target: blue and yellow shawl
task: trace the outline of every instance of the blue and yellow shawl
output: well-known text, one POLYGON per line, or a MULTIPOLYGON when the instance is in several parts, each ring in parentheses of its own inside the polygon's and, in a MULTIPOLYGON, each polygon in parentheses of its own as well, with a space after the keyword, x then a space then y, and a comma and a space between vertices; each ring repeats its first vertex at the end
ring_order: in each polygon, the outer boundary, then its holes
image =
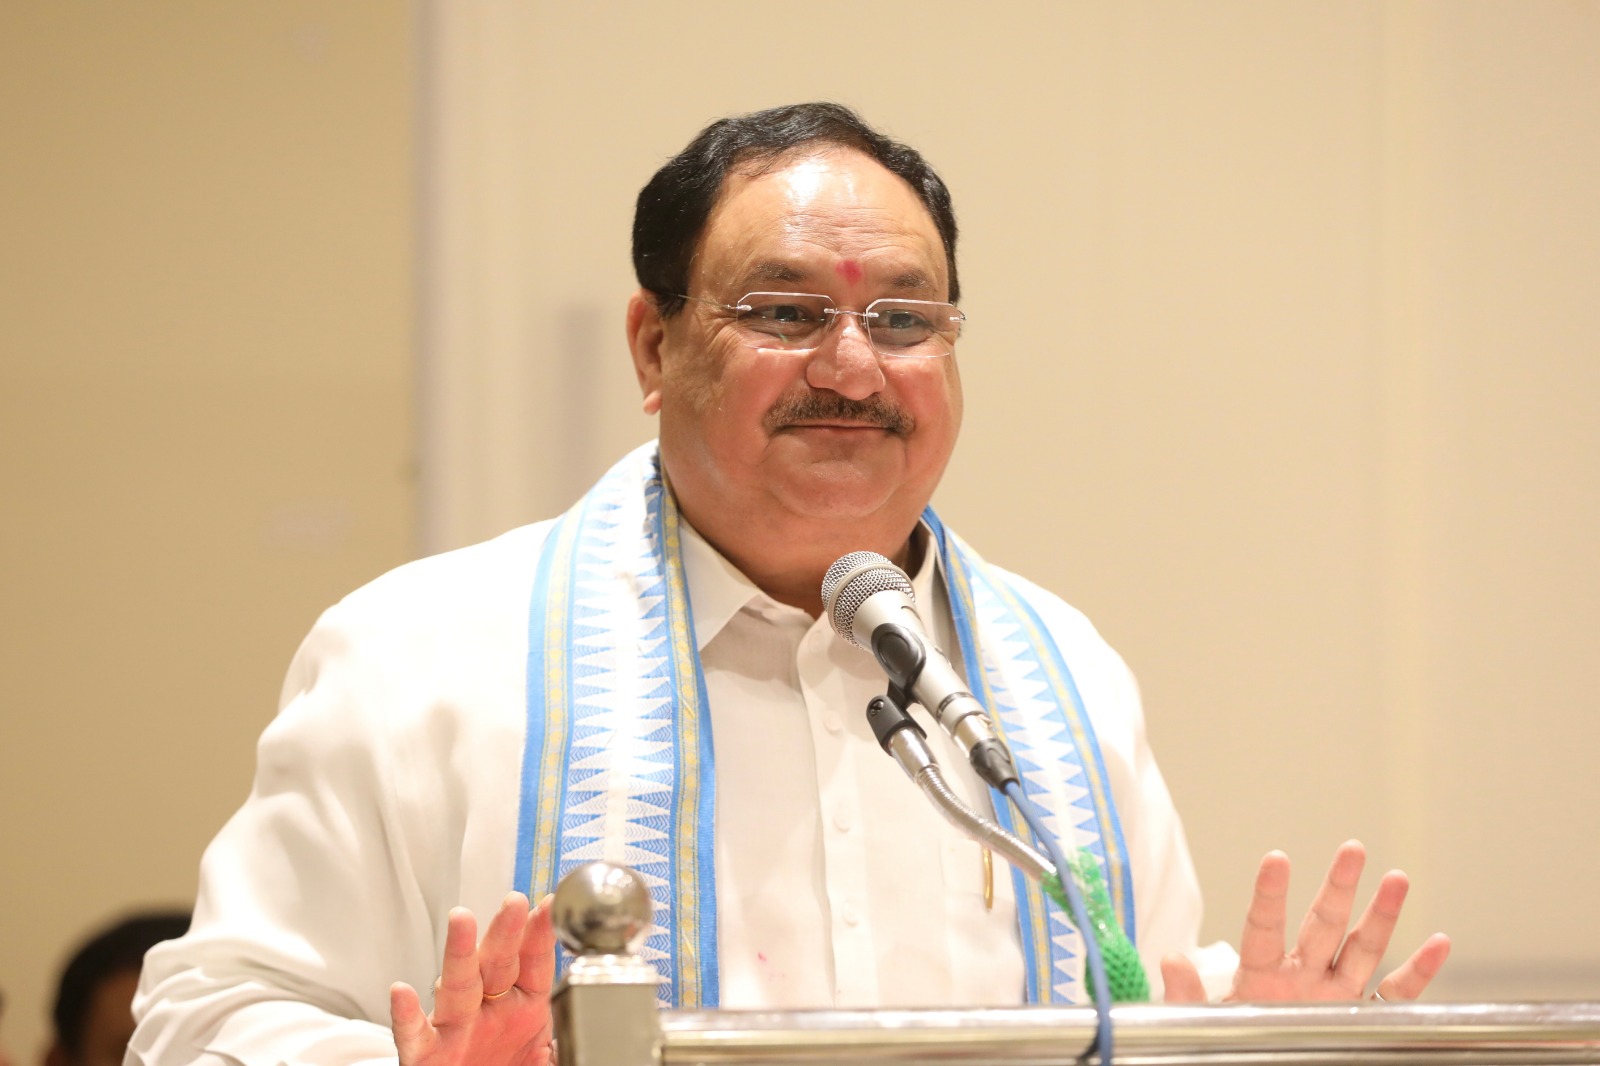
MULTIPOLYGON (((531 600, 527 671, 527 725, 515 884, 535 899, 552 890, 565 871, 595 858, 626 863, 644 876, 654 900, 656 925, 645 941, 644 956, 664 975, 661 1003, 682 1008, 715 1007, 718 1002, 717 920, 713 838, 715 774, 709 707, 698 657, 681 556, 681 520, 652 443, 629 454, 554 525, 544 545, 531 600)), ((1134 936, 1132 886, 1123 840, 1098 747, 1071 673, 1036 612, 1008 581, 948 531, 929 507, 924 515, 942 562, 965 674, 1014 754, 1026 793, 1047 811, 1058 840, 1087 848, 1101 862, 1123 928, 1134 936)), ((1080 935, 1032 882, 1013 872, 1030 1003, 1084 1002, 1080 935)), ((1006 828, 1017 831, 1002 796, 993 804, 1006 828)))

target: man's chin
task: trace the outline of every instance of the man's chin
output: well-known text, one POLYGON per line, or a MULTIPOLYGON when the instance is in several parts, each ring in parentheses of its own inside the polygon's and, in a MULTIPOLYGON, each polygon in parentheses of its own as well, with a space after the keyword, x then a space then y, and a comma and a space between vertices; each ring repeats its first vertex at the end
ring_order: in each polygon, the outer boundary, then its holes
POLYGON ((903 473, 898 464, 875 463, 854 459, 827 458, 796 465, 774 481, 773 488, 791 511, 809 518, 845 522, 869 519, 877 515, 887 506, 902 483, 903 473))

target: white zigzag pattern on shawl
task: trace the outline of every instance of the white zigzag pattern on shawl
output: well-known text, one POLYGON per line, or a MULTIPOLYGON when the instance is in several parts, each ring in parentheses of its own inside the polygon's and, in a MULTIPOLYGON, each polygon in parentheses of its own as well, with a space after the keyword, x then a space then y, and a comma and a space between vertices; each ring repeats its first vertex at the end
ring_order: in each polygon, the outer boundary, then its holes
MULTIPOLYGON (((1043 793, 1045 812, 1042 818, 1047 830, 1066 847, 1087 844, 1080 827, 1086 821, 1093 825, 1094 810, 1079 804, 1090 792, 1078 783, 1083 771, 1074 763, 1075 747, 1068 737, 1066 724, 1058 717, 1048 684, 1019 623, 1013 621, 1001 600, 984 581, 972 582, 974 607, 982 621, 985 672, 990 676, 996 703, 995 713, 1001 717, 1030 794, 1043 793), (1062 833, 1062 814, 1072 823, 1072 833, 1062 833)), ((1046 906, 1049 937, 1054 946, 1052 991, 1066 1002, 1082 1002, 1086 997, 1082 974, 1082 935, 1052 903, 1046 906)))
POLYGON ((615 493, 601 493, 585 523, 588 536, 578 547, 574 594, 573 735, 560 869, 596 859, 627 863, 641 874, 652 895, 657 922, 642 947, 642 956, 653 963, 669 959, 672 911, 671 794, 675 769, 671 755, 672 712, 668 662, 664 584, 646 539, 637 534, 648 517, 640 507, 619 506, 615 493), (617 581, 620 573, 633 580, 617 581))

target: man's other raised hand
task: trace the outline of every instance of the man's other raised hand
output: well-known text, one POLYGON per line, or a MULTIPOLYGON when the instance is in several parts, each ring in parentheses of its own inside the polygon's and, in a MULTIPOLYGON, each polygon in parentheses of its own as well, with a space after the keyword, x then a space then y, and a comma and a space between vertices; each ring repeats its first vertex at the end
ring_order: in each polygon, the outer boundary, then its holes
MULTIPOLYGON (((1286 902, 1290 870, 1289 860, 1282 852, 1270 852, 1262 859, 1240 944, 1240 962, 1226 1000, 1246 1002, 1359 1000, 1385 954, 1409 888, 1408 877, 1398 870, 1388 872, 1353 928, 1348 927, 1365 858, 1365 849, 1359 841, 1348 841, 1338 849, 1328 873, 1301 926, 1294 947, 1286 949, 1286 902)), ((1451 945, 1445 934, 1435 934, 1377 985, 1375 997, 1392 1002, 1416 999, 1445 964, 1451 945)), ((1161 961, 1167 1003, 1205 1002, 1205 992, 1193 962, 1175 954, 1161 961)))

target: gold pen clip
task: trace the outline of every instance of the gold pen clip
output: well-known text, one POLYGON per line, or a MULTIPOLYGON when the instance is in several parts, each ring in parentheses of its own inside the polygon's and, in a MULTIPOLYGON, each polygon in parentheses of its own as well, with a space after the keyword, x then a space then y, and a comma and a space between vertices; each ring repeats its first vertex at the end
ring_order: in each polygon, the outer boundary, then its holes
POLYGON ((992 912, 994 900, 994 873, 992 851, 987 847, 980 847, 983 872, 983 898, 985 909, 992 912))

